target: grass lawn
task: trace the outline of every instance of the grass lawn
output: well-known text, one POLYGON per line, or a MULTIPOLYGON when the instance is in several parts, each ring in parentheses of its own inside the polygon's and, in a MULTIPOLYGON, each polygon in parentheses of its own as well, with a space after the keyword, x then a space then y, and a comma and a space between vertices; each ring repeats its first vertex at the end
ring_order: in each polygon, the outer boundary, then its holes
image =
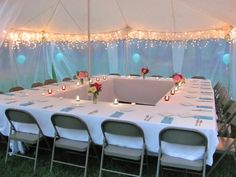
MULTIPOLYGON (((33 174, 33 161, 31 160, 21 158, 13 156, 9 158, 7 164, 4 163, 5 156, 6 146, 5 144, 0 144, 0 177, 83 177, 83 170, 73 167, 63 165, 55 164, 52 173, 49 172, 50 163, 51 157, 51 152, 44 151, 40 150, 38 163, 35 174, 33 174)), ((211 175, 211 177, 236 177, 236 165, 233 160, 233 156, 226 156, 222 162, 218 167, 211 175)), ((99 169, 99 163, 96 158, 90 158, 89 161, 88 173, 87 176, 90 177, 98 177, 99 169)), ((156 163, 157 159, 153 157, 149 157, 149 173, 147 173, 147 169, 144 165, 143 177, 155 177, 156 169, 156 163)), ((113 161, 108 160, 107 166, 114 166, 120 170, 124 170, 130 172, 134 172, 136 168, 132 165, 128 165, 122 166, 121 162, 113 161)), ((169 172, 165 172, 165 177, 183 177, 184 175, 183 173, 169 172)), ((119 175, 108 173, 103 173, 103 177, 120 177, 123 175, 119 175)), ((72 158, 77 157, 73 154, 67 154, 64 158, 72 158)), ((198 175, 193 175, 189 174, 188 177, 200 176, 198 175)), ((209 167, 206 168, 209 170, 209 167)), ((59 153, 60 156, 60 150, 59 153)))

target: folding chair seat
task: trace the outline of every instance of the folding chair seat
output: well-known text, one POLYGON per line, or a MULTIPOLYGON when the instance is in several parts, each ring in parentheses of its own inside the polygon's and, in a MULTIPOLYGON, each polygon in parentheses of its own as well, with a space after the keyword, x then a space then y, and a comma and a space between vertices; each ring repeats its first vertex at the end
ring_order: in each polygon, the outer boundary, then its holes
POLYGON ((10 142, 12 140, 20 141, 23 142, 28 148, 28 145, 34 145, 36 144, 35 152, 35 156, 34 157, 21 154, 11 154, 13 155, 26 158, 33 160, 34 160, 34 171, 35 171, 37 163, 38 155, 39 144, 40 140, 46 139, 39 125, 33 115, 25 111, 17 109, 9 108, 10 109, 6 109, 5 113, 8 120, 10 124, 10 133, 8 138, 7 149, 6 155, 5 162, 6 163, 8 159, 10 142), (17 129, 15 125, 15 123, 17 123, 34 126, 34 132, 29 132, 31 133, 25 132, 24 133, 21 129, 17 129))
POLYGON ((32 84, 31 87, 32 88, 43 86, 43 83, 39 82, 36 82, 32 84))
POLYGON ((206 136, 200 132, 192 129, 189 129, 168 127, 160 131, 159 138, 159 152, 156 177, 160 177, 160 169, 163 168, 171 170, 178 171, 184 170, 185 172, 194 173, 198 172, 198 173, 202 172, 202 176, 205 177, 206 166, 207 150, 207 144, 208 142, 206 136), (168 148, 172 148, 172 149, 176 146, 181 147, 183 150, 190 147, 201 148, 199 157, 196 157, 196 159, 189 159, 185 158, 175 155, 172 154, 168 151, 166 151, 166 145, 164 145, 164 143, 168 144, 168 148))
MULTIPOLYGON (((53 114, 51 118, 51 120, 55 130, 55 133, 53 147, 51 162, 50 171, 52 171, 53 165, 53 163, 58 163, 72 166, 82 168, 84 169, 84 177, 86 177, 87 173, 88 160, 89 154, 90 145, 92 144, 92 139, 88 128, 86 124, 83 120, 78 117, 72 116, 73 115, 57 114, 53 114), (56 148, 59 148, 84 153, 86 154, 85 164, 83 165, 67 162, 63 160, 56 160, 55 158, 56 148), (68 131, 73 131, 74 135, 76 133, 78 138, 79 137, 82 139, 70 139, 70 137, 63 137, 63 133, 66 129, 68 131)), ((94 148, 95 152, 96 154, 96 150, 94 148)))
POLYGON ((131 122, 114 120, 105 120, 102 124, 101 126, 104 137, 103 145, 102 150, 101 161, 100 168, 99 177, 101 177, 103 172, 115 173, 130 176, 136 176, 141 177, 142 175, 143 168, 144 156, 146 152, 146 147, 143 130, 136 124, 131 122), (139 174, 128 173, 119 171, 106 168, 103 167, 104 163, 104 160, 105 156, 111 158, 116 158, 121 160, 125 160, 132 163, 133 162, 139 162, 139 174), (139 147, 130 147, 121 139, 119 140, 113 137, 126 138, 131 138, 134 144, 137 143, 139 144, 139 147), (118 140, 121 143, 115 143, 114 145, 114 139, 118 140))
POLYGON ((17 91, 24 90, 24 88, 20 86, 15 86, 17 87, 13 87, 9 89, 9 92, 13 92, 17 91))
POLYGON ((57 81, 53 79, 49 79, 44 81, 44 85, 49 85, 55 83, 57 83, 57 81))

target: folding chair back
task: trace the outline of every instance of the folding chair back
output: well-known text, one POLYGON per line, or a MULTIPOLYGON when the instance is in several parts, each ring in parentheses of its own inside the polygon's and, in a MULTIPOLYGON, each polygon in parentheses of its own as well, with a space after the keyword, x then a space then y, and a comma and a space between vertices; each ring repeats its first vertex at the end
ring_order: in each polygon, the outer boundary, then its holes
POLYGON ((168 128, 166 128, 161 131, 159 135, 159 145, 161 145, 161 141, 163 141, 171 143, 186 145, 197 146, 205 146, 207 150, 207 140, 206 136, 201 133, 197 131, 186 129, 168 128))
POLYGON ((195 79, 205 79, 203 80, 207 79, 203 76, 193 76, 190 78, 195 79))
POLYGON ((49 79, 44 81, 44 85, 49 85, 57 82, 57 81, 53 79, 49 79))
POLYGON ((137 137, 142 137, 144 142, 145 142, 143 130, 137 125, 135 123, 123 121, 122 121, 107 120, 102 123, 102 130, 104 134, 105 138, 106 137, 105 132, 112 134, 120 135, 124 136, 137 137))
POLYGON ((43 86, 43 83, 39 82, 35 82, 37 83, 34 83, 31 85, 31 89, 32 88, 43 86))
POLYGON ((122 76, 118 73, 111 73, 108 75, 120 76, 122 76))
POLYGON ((24 88, 20 86, 15 86, 17 87, 13 87, 9 89, 9 92, 13 92, 17 91, 24 90, 24 88))
POLYGON ((141 77, 141 75, 139 74, 130 74, 129 76, 137 77, 141 77))
POLYGON ((71 78, 67 77, 62 80, 64 81, 68 81, 73 80, 71 78))
POLYGON ((68 129, 70 129, 85 130, 89 133, 87 134, 90 134, 87 126, 85 122, 81 119, 80 119, 77 117, 69 115, 59 114, 54 114, 53 116, 52 114, 51 120, 54 127, 58 134, 60 133, 57 131, 57 127, 68 129))

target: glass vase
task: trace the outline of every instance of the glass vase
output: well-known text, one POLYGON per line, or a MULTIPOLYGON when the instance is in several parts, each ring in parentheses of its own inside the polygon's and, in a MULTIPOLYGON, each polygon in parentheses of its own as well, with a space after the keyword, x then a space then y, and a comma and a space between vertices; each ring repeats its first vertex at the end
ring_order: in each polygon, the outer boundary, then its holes
POLYGON ((93 104, 97 104, 97 94, 93 94, 92 98, 93 104))
POLYGON ((80 84, 83 85, 84 83, 84 79, 80 79, 80 84))

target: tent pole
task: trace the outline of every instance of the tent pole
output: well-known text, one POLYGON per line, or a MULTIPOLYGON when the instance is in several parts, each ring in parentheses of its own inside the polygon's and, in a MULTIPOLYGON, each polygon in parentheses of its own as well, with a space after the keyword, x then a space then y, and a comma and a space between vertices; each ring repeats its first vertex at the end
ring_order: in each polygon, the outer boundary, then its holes
POLYGON ((88 9, 88 20, 87 18, 88 22, 88 29, 87 34, 88 32, 87 36, 88 34, 88 39, 87 43, 88 47, 88 72, 91 76, 92 75, 91 70, 91 41, 89 40, 91 40, 90 36, 91 38, 90 34, 91 36, 90 31, 90 0, 87 1, 88 5, 87 3, 88 9))
POLYGON ((128 35, 130 28, 128 25, 126 28, 126 32, 125 45, 126 45, 125 48, 126 59, 125 66, 125 74, 128 75, 129 73, 128 74, 128 69, 129 55, 129 36, 128 35))

